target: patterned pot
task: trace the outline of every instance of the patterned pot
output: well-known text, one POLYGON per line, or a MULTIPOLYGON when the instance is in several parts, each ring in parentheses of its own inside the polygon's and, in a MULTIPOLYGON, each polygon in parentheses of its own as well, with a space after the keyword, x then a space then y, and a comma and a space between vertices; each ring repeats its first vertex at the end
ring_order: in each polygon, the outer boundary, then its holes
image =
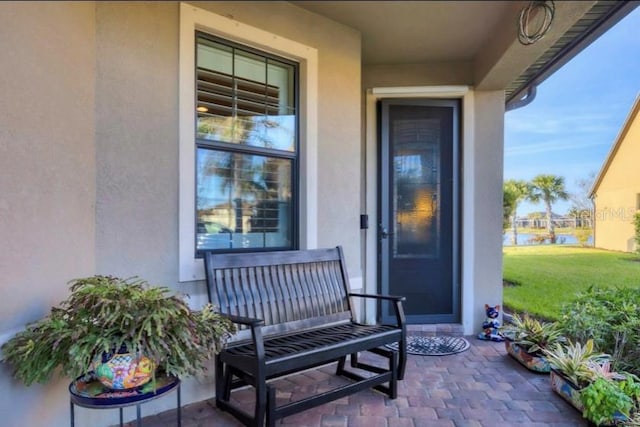
POLYGON ((528 353, 524 348, 506 338, 505 343, 505 347, 509 355, 510 355, 529 370, 540 373, 548 373, 552 370, 550 364, 544 356, 540 356, 528 353))
POLYGON ((141 386, 147 383, 152 379, 155 368, 155 364, 146 356, 126 352, 126 350, 121 350, 117 353, 108 353, 103 354, 101 359, 94 364, 94 372, 96 377, 102 384, 111 389, 116 390, 121 390, 133 388, 141 386))
POLYGON ((580 396, 581 389, 580 389, 560 373, 553 368, 550 373, 551 388, 566 401, 582 413, 584 409, 580 396))
MULTIPOLYGON (((562 397, 566 401, 583 414, 584 411, 584 406, 581 400, 581 389, 573 383, 558 371, 551 369, 550 374, 551 386, 552 390, 562 397)), ((618 412, 613 418, 612 422, 603 424, 600 426, 614 426, 621 422, 627 421, 629 419, 623 414, 618 412)))

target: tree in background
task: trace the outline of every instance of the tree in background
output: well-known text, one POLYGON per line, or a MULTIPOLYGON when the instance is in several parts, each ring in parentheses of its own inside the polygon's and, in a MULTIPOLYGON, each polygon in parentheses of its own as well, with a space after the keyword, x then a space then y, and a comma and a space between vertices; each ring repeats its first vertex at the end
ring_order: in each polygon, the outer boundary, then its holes
MULTIPOLYGON (((508 196, 511 204, 509 214, 506 218, 510 221, 512 229, 512 244, 517 246, 517 209, 520 202, 528 197, 530 192, 530 185, 526 182, 522 180, 509 179, 503 183, 503 193, 508 196)), ((506 196, 504 200, 508 200, 506 196)))
POLYGON ((503 233, 508 228, 510 223, 510 219, 514 209, 515 195, 512 193, 503 185, 503 233))
POLYGON ((547 230, 551 243, 555 243, 555 234, 552 219, 552 204, 559 200, 566 200, 570 197, 565 188, 564 181, 564 177, 547 174, 540 174, 533 178, 531 182, 531 190, 527 198, 535 203, 542 201, 544 202, 546 209, 547 230))
POLYGON ((591 229, 592 224, 594 205, 592 200, 589 196, 592 187, 596 177, 596 171, 591 171, 586 178, 582 178, 575 181, 576 186, 578 190, 575 192, 570 194, 570 198, 572 205, 569 211, 569 215, 575 217, 575 227, 585 227, 585 223, 591 229))

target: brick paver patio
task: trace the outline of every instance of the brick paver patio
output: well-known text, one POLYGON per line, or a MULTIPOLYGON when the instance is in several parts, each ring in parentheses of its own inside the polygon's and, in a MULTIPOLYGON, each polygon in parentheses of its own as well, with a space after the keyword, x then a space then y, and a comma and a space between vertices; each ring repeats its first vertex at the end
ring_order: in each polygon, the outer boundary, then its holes
MULTIPOLYGON (((506 354, 504 344, 478 340, 474 337, 466 337, 472 346, 464 352, 446 356, 409 356, 406 378, 399 383, 398 399, 391 400, 376 392, 367 390, 280 420, 277 424, 286 427, 362 427, 513 426, 587 426, 580 414, 551 390, 548 375, 531 373, 506 354)), ((334 364, 279 380, 277 399, 284 401, 326 389, 345 380, 334 375, 334 364)), ((242 426, 233 417, 216 409, 212 399, 183 407, 183 427, 231 427, 242 426)), ((176 425, 176 411, 170 411, 143 419, 144 427, 167 427, 176 425)), ((251 403, 251 393, 240 392, 238 401, 251 403)))

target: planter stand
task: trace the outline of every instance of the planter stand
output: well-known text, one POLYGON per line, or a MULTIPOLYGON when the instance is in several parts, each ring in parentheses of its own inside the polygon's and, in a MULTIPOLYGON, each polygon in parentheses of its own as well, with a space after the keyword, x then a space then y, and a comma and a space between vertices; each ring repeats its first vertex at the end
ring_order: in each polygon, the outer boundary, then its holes
POLYGON ((522 347, 506 338, 505 343, 505 347, 509 355, 511 356, 528 369, 534 372, 541 373, 548 373, 551 371, 551 367, 547 359, 542 356, 537 356, 529 353, 522 347))

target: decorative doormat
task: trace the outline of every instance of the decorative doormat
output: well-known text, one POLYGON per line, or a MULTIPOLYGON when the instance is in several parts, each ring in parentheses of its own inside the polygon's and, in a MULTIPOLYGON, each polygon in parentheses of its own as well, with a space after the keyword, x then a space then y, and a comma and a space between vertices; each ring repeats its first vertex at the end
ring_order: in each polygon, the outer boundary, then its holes
MULTIPOLYGON (((437 356, 455 354, 467 350, 470 345, 466 339, 461 337, 443 336, 430 337, 420 336, 408 336, 406 348, 408 354, 419 355, 437 356)), ((388 344, 387 347, 397 350, 398 348, 398 343, 388 344)))

